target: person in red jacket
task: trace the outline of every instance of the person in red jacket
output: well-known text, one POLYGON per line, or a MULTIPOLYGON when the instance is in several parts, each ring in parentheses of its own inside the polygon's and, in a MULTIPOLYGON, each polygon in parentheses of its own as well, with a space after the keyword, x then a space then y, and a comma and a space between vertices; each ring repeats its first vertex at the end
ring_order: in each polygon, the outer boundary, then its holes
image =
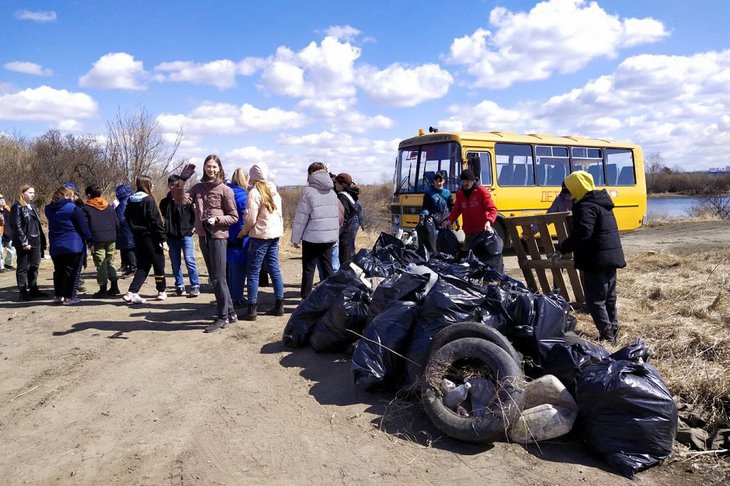
POLYGON ((448 220, 444 221, 443 228, 449 228, 462 215, 462 228, 465 234, 464 246, 468 248, 469 245, 474 238, 485 230, 492 232, 491 224, 495 222, 497 215, 497 209, 488 190, 477 183, 473 171, 467 168, 460 174, 461 186, 456 195, 456 202, 448 220))

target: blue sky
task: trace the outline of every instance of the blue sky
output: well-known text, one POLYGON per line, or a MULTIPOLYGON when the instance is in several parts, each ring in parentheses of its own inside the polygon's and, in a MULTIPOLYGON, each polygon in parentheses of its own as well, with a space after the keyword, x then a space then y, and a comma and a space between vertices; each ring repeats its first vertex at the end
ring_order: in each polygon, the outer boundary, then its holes
POLYGON ((327 162, 334 172, 349 172, 360 184, 390 180, 398 140, 415 135, 418 129, 534 132, 627 140, 643 145, 646 154, 660 151, 667 165, 692 170, 730 166, 730 39, 726 26, 730 1, 569 0, 523 1, 460 0, 444 1, 225 1, 6 1, 0 2, 0 132, 34 138, 52 128, 78 135, 90 134, 104 139, 107 120, 141 108, 157 121, 171 140, 181 128, 184 136, 177 155, 199 162, 210 152, 220 155, 227 171, 257 162, 267 163, 277 184, 304 184, 307 164, 318 159, 327 162))

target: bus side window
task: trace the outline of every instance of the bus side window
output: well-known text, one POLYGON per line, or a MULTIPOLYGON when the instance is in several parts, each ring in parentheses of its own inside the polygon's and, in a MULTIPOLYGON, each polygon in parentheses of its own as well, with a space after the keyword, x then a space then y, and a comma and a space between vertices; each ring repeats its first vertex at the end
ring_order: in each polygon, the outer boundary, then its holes
POLYGON ((633 185, 635 182, 633 167, 628 166, 622 168, 617 181, 617 185, 633 185))
POLYGON ((500 186, 511 185, 513 184, 512 174, 513 166, 507 165, 502 165, 499 171, 498 182, 500 186))
POLYGON ((526 166, 523 164, 519 164, 514 167, 514 171, 512 175, 512 185, 521 186, 525 185, 527 176, 526 166))
POLYGON ((602 166, 597 164, 595 165, 591 165, 588 169, 588 173, 592 175, 594 180, 594 184, 597 186, 603 185, 603 181, 602 166))
POLYGON ((612 186, 616 184, 618 177, 618 172, 617 168, 615 164, 606 164, 606 179, 607 177, 606 184, 608 186, 612 186))

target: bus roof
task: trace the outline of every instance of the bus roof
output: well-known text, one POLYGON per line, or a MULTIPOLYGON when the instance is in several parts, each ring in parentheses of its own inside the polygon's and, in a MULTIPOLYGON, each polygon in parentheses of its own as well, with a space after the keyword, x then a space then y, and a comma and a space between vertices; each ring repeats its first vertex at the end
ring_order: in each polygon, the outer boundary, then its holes
POLYGON ((494 131, 492 132, 439 132, 417 136, 403 140, 399 144, 399 149, 405 147, 428 143, 433 143, 450 141, 495 142, 520 143, 573 146, 586 146, 628 148, 638 148, 637 145, 629 142, 606 139, 595 139, 576 136, 556 136, 544 134, 520 134, 504 131, 494 131))

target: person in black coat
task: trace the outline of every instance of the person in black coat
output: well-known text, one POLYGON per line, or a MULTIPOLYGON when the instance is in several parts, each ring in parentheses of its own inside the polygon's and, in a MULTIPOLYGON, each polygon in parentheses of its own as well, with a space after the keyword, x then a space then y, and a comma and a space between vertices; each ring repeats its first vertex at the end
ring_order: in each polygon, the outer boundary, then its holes
POLYGON ((606 340, 615 344, 619 328, 616 306, 616 270, 626 266, 616 220, 613 213, 614 203, 605 189, 595 191, 593 177, 587 171, 575 171, 565 179, 564 184, 574 197, 573 212, 573 226, 570 236, 558 245, 559 253, 573 253, 575 268, 581 271, 586 301, 589 311, 600 334, 599 340, 606 340))
POLYGON ((359 201, 358 203, 360 189, 353 181, 352 177, 346 173, 340 173, 334 178, 335 188, 338 198, 344 209, 344 220, 340 229, 339 240, 339 261, 341 267, 352 261, 355 251, 355 237, 359 224, 358 211, 359 201))
POLYGON ((28 184, 20 186, 19 199, 13 205, 11 209, 12 241, 17 252, 16 275, 17 284, 20 291, 20 301, 27 301, 35 297, 44 297, 48 295, 38 289, 38 271, 46 244, 46 239, 42 229, 38 210, 32 202, 35 198, 35 188, 28 184))

